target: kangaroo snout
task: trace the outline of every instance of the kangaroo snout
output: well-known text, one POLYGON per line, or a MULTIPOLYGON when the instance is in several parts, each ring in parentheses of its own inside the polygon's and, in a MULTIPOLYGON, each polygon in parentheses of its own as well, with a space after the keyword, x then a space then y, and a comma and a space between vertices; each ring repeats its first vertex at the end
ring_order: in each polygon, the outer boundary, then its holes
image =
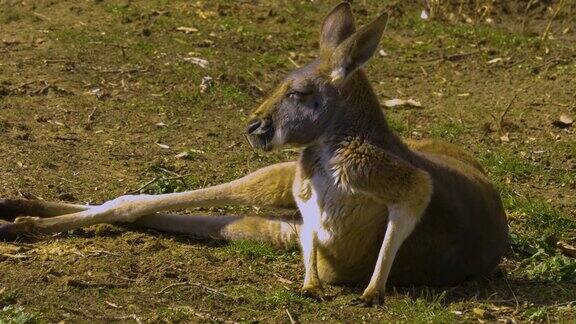
POLYGON ((273 149, 272 140, 274 136, 274 127, 271 118, 256 118, 251 120, 248 124, 247 128, 248 140, 251 146, 256 149, 261 149, 267 151, 273 149))
POLYGON ((272 128, 272 122, 270 119, 266 118, 262 119, 258 118, 249 122, 247 129, 247 133, 250 135, 262 135, 268 133, 272 128))

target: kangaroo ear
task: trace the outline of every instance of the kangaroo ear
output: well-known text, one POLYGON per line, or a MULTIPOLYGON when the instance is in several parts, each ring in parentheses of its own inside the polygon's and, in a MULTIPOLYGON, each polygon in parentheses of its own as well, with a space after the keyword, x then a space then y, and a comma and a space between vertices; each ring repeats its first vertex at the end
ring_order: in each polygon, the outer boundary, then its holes
POLYGON ((342 2, 333 8, 329 14, 325 17, 322 25, 319 44, 321 52, 327 52, 331 53, 336 49, 338 45, 355 32, 355 25, 353 16, 349 2, 342 2))
POLYGON ((386 28, 388 20, 388 13, 383 13, 373 21, 365 26, 349 37, 336 48, 330 59, 329 65, 331 70, 331 78, 333 83, 341 83, 353 72, 359 68, 369 60, 374 54, 382 37, 383 33, 386 28))

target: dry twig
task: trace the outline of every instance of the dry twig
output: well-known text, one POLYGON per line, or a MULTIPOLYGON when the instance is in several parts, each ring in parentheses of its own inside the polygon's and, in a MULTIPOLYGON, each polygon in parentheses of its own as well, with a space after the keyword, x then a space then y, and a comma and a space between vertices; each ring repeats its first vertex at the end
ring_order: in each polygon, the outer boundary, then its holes
POLYGON ((499 121, 499 131, 502 131, 505 119, 505 118, 513 104, 517 98, 521 91, 522 90, 518 90, 512 98, 501 115, 499 121))
POLYGON ((453 62, 462 60, 470 56, 472 56, 478 54, 482 52, 482 50, 476 50, 478 51, 474 51, 465 53, 460 53, 448 55, 443 54, 440 56, 432 58, 426 59, 425 58, 424 62, 443 61, 448 61, 453 62))
POLYGON ((67 285, 70 286, 80 288, 124 288, 129 286, 129 284, 123 283, 117 283, 95 282, 88 282, 76 279, 71 279, 67 281, 67 285))
POLYGON ((209 287, 201 284, 199 283, 195 283, 187 281, 188 282, 180 282, 171 284, 165 287, 155 294, 159 295, 163 293, 172 288, 179 286, 195 286, 200 288, 208 292, 225 297, 226 298, 236 300, 237 298, 221 292, 214 288, 209 287))
POLYGON ((285 311, 287 314, 289 318, 291 324, 298 324, 299 322, 299 321, 295 319, 287 308, 286 307, 285 311))
POLYGON ((160 179, 160 177, 156 177, 151 180, 147 182, 143 185, 137 189, 130 191, 126 192, 126 194, 135 194, 139 193, 146 188, 160 179))
POLYGON ((76 309, 64 306, 63 309, 69 312, 70 312, 81 315, 84 317, 91 319, 95 319, 107 322, 118 321, 125 321, 131 319, 133 319, 136 323, 141 324, 142 320, 135 314, 133 314, 122 316, 95 315, 93 315, 86 311, 81 309, 76 309))
POLYGON ((559 0, 558 5, 552 16, 551 16, 543 33, 541 37, 542 40, 545 40, 548 36, 552 24, 558 14, 562 9, 564 5, 565 1, 563 0, 559 0))

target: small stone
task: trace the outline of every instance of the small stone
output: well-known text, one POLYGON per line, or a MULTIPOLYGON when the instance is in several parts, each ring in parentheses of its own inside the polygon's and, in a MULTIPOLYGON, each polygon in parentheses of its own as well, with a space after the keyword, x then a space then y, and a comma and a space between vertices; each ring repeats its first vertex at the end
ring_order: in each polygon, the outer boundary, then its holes
POLYGON ((566 128, 570 127, 573 123, 573 118, 565 114, 561 114, 558 120, 554 121, 553 124, 555 126, 561 128, 566 128))

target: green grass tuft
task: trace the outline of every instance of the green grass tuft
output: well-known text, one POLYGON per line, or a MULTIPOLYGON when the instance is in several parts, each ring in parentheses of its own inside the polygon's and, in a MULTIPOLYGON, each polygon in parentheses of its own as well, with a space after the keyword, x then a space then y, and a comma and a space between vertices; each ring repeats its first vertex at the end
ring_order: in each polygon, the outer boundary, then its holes
POLYGON ((27 312, 22 307, 18 306, 4 306, 0 311, 0 324, 30 324, 38 322, 35 315, 27 312))
POLYGON ((540 237, 548 235, 553 235, 557 236, 563 233, 569 233, 576 230, 576 221, 566 217, 559 211, 546 202, 537 199, 525 198, 509 195, 504 195, 503 201, 511 221, 514 225, 522 225, 523 229, 534 237, 540 237))
POLYGON ((172 323, 179 323, 190 322, 191 319, 195 318, 194 312, 191 308, 184 306, 179 307, 163 308, 159 308, 156 315, 157 319, 161 322, 172 323))
POLYGON ((407 131, 408 129, 406 125, 400 120, 396 117, 392 116, 389 114, 387 114, 386 117, 387 122, 389 127, 395 132, 399 133, 403 133, 407 131))
POLYGON ((576 283, 576 260, 570 258, 563 255, 556 255, 550 256, 542 251, 540 251, 530 258, 530 262, 526 267, 526 272, 529 278, 556 282, 567 282, 576 283))
POLYGON ((20 293, 16 291, 4 291, 0 293, 0 307, 4 307, 10 305, 15 304, 20 296, 20 293))
POLYGON ((424 296, 414 299, 406 297, 404 298, 394 298, 388 299, 385 307, 388 315, 396 321, 414 323, 442 323, 453 322, 457 320, 456 315, 452 313, 444 306, 443 301, 445 297, 445 292, 441 293, 432 293, 428 296, 424 296))
POLYGON ((507 151, 495 151, 481 158, 482 163, 485 167, 490 175, 497 183, 502 181, 503 178, 507 178, 513 180, 520 180, 528 177, 538 170, 536 166, 523 161, 518 157, 507 151))
POLYGON ((254 305, 258 305, 263 309, 269 310, 281 308, 292 305, 305 305, 309 304, 313 301, 294 291, 281 288, 269 293, 264 292, 258 289, 248 285, 234 287, 232 294, 247 303, 254 305))

